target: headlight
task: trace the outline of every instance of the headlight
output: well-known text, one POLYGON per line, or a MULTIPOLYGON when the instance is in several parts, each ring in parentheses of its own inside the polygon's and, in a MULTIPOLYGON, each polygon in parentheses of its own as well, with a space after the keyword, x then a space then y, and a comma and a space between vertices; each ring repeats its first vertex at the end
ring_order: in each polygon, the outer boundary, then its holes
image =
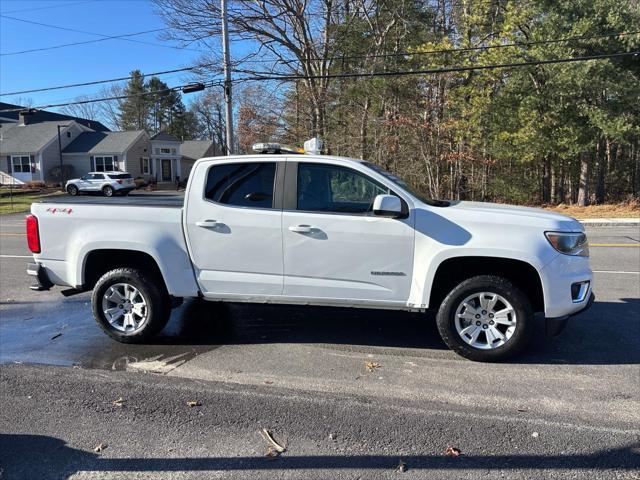
POLYGON ((550 243, 558 252, 569 255, 589 257, 589 247, 586 234, 582 232, 545 232, 546 237, 550 243))

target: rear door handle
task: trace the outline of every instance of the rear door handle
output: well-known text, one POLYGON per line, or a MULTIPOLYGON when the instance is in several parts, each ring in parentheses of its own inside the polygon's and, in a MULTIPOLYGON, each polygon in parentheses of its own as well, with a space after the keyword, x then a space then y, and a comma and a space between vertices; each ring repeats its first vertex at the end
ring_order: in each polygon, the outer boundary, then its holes
POLYGON ((309 225, 295 225, 293 226, 289 226, 289 230, 293 232, 300 233, 309 233, 311 232, 313 227, 309 225))
POLYGON ((214 228, 223 225, 222 223, 217 221, 218 220, 212 220, 208 220, 200 221, 196 222, 196 226, 202 227, 205 228, 214 228))

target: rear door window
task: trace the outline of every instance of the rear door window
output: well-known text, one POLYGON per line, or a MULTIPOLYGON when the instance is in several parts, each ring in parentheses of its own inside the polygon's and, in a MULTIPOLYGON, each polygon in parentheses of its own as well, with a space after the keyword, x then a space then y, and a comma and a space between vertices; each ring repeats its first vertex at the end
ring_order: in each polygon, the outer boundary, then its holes
POLYGON ((276 166, 275 162, 256 162, 254 163, 245 163, 214 165, 209 169, 205 191, 205 198, 216 203, 234 206, 258 208, 273 208, 274 185, 276 166))
POLYGON ((132 175, 127 173, 124 173, 120 174, 109 174, 109 177, 112 179, 128 179, 132 178, 132 175))

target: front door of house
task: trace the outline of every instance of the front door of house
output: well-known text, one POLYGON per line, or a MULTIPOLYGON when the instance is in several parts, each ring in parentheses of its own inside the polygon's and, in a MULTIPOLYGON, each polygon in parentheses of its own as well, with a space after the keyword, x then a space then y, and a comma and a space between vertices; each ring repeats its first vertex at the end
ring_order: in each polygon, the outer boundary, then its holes
POLYGON ((162 181, 171 181, 172 179, 172 175, 171 160, 169 159, 162 159, 161 162, 161 173, 162 181))

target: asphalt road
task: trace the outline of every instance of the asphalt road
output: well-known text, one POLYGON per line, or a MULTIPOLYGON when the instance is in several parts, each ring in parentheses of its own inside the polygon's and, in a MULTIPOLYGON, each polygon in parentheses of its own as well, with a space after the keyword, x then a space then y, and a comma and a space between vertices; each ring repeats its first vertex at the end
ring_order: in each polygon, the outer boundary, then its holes
POLYGON ((104 336, 91 318, 88 293, 64 299, 56 289, 49 292, 30 292, 24 269, 27 258, 21 215, 0 217, 0 317, 1 407, 0 464, 5 478, 402 478, 640 478, 640 230, 636 227, 605 227, 588 229, 598 299, 591 310, 571 320, 562 336, 548 340, 541 328, 529 352, 509 363, 493 365, 468 362, 445 349, 431 321, 424 315, 343 309, 236 305, 224 306, 189 302, 174 311, 170 324, 152 345, 121 345, 104 336), (279 441, 287 443, 287 451, 275 460, 266 459, 267 444, 257 432, 268 427, 279 441), (443 455, 447 446, 459 447, 463 454, 456 458, 443 455), (109 445, 102 453, 92 451, 100 442, 109 445), (190 399, 203 403, 198 408, 185 406, 190 399), (371 371, 364 368, 367 361, 381 365, 371 371), (400 460, 406 464, 406 473, 396 470, 400 460), (111 404, 122 396, 123 406, 111 404))

